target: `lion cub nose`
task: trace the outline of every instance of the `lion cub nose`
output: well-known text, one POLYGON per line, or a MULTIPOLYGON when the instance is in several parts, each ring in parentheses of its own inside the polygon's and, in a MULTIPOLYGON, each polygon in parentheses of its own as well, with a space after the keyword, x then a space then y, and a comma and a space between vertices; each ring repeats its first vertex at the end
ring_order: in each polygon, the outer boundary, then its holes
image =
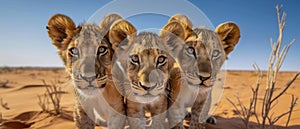
POLYGON ((152 86, 149 86, 143 85, 140 81, 139 84, 145 91, 150 91, 154 89, 157 85, 158 84, 156 84, 152 86))
POLYGON ((201 81, 205 81, 209 79, 210 79, 211 75, 212 74, 206 73, 200 73, 199 75, 198 73, 198 77, 201 81))
POLYGON ((86 81, 89 82, 90 82, 94 81, 97 77, 97 75, 93 76, 88 76, 90 77, 86 76, 85 76, 81 74, 80 74, 81 78, 86 81))
POLYGON ((201 81, 205 81, 211 78, 209 77, 211 76, 206 77, 200 76, 199 77, 201 81))

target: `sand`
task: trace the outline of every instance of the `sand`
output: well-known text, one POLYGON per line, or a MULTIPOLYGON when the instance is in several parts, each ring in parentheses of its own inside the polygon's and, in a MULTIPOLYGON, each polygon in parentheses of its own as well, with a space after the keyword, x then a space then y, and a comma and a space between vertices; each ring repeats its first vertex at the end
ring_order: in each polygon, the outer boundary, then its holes
MULTIPOLYGON (((33 128, 36 129, 75 129, 75 127, 72 116, 74 94, 72 88, 70 79, 64 69, 60 68, 0 68, 0 98, 2 98, 2 104, 7 106, 0 106, 0 124, 1 122, 1 113, 2 115, 2 124, 0 127, 7 129, 33 128), (59 115, 50 114, 42 111, 38 103, 39 102, 38 95, 43 95, 46 90, 43 81, 44 79, 47 85, 55 84, 59 86, 63 92, 60 92, 61 98, 62 113, 59 115)), ((236 103, 237 103, 235 96, 238 95, 242 103, 248 106, 251 94, 251 87, 255 85, 257 78, 255 71, 234 71, 228 70, 226 73, 226 81, 224 87, 224 91, 213 115, 217 118, 218 122, 216 125, 207 125, 207 129, 240 129, 245 128, 241 118, 240 120, 234 108, 225 98, 229 98, 236 103)), ((298 78, 288 91, 280 98, 274 110, 276 115, 284 112, 288 110, 292 94, 300 98, 300 78, 298 78)), ((295 72, 281 72, 278 78, 279 90, 292 78, 295 72)), ((300 110, 293 112, 289 125, 290 129, 300 129, 300 110)), ((287 117, 284 117, 276 123, 276 129, 284 128, 286 123, 287 117)), ((251 117, 250 128, 256 128, 257 123, 254 117, 251 117)), ((265 86, 266 82, 266 75, 264 72, 264 77, 262 81, 262 90, 265 86)), ((186 117, 185 124, 187 125, 190 119, 186 117)), ((98 126, 95 128, 106 128, 104 124, 103 126, 98 126)), ((299 103, 294 109, 300 109, 299 103)))

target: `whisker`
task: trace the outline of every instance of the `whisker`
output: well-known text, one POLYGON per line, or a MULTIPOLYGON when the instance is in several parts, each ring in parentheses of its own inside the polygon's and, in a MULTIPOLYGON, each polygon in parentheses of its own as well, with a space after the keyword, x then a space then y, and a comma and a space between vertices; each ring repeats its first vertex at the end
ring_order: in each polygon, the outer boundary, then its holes
POLYGON ((174 101, 170 96, 166 95, 165 95, 168 100, 172 103, 175 103, 175 99, 174 101))
POLYGON ((127 89, 125 93, 125 97, 129 97, 134 94, 133 93, 130 89, 127 89))

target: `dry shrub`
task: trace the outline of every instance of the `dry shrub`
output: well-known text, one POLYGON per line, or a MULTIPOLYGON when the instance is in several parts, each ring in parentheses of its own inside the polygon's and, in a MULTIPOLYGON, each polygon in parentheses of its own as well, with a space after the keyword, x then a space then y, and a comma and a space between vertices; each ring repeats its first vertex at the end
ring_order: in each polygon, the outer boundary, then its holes
POLYGON ((8 86, 6 85, 10 82, 7 80, 3 82, 0 82, 0 87, 7 88, 8 86))
POLYGON ((58 72, 62 69, 60 68, 52 68, 52 72, 55 73, 60 73, 58 72))
POLYGON ((11 68, 7 66, 6 66, 2 68, 3 73, 9 73, 13 71, 13 68, 11 68))
POLYGON ((43 80, 44 86, 45 84, 46 92, 42 95, 38 95, 39 102, 38 103, 40 107, 41 107, 44 112, 48 112, 47 113, 56 115, 61 114, 62 109, 61 108, 60 101, 61 103, 61 93, 65 93, 60 89, 62 88, 56 85, 57 84, 56 82, 51 85, 47 85, 45 81, 46 80, 43 80))
POLYGON ((284 11, 281 17, 281 7, 276 6, 277 14, 278 16, 279 34, 277 42, 273 43, 272 38, 270 42, 272 49, 269 60, 268 64, 267 79, 267 87, 264 91, 261 109, 257 108, 258 95, 260 88, 262 77, 262 73, 257 65, 255 63, 254 66, 255 69, 258 73, 258 78, 255 87, 251 89, 252 91, 252 96, 250 100, 249 106, 247 107, 241 102, 239 97, 237 95, 236 98, 239 104, 236 104, 231 100, 227 98, 227 99, 234 107, 238 112, 239 117, 242 118, 246 128, 247 129, 249 128, 248 125, 250 117, 254 115, 260 129, 272 128, 275 123, 282 118, 287 115, 286 126, 287 127, 289 123, 291 117, 298 98, 291 94, 291 101, 288 110, 277 116, 273 114, 277 111, 272 110, 278 105, 276 105, 279 98, 287 91, 297 78, 300 74, 300 72, 296 73, 292 79, 288 82, 286 84, 282 90, 278 90, 280 89, 277 83, 278 74, 287 54, 289 49, 295 40, 293 40, 287 45, 282 47, 282 39, 284 27, 285 27, 286 14, 284 11), (257 112, 258 110, 262 111, 260 117, 257 112), (275 94, 275 92, 276 91, 279 93, 275 94))

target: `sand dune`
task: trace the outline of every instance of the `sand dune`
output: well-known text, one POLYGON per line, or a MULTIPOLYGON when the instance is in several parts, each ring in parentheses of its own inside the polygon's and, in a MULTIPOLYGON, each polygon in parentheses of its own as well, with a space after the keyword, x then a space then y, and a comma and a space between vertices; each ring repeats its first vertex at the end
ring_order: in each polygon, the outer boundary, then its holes
MULTIPOLYGON (((64 69, 50 69, 33 68, 11 69, 5 68, 7 69, 0 69, 0 85, 2 82, 9 81, 6 87, 0 87, 0 98, 6 103, 9 108, 9 110, 0 107, 0 113, 2 114, 3 120, 1 127, 5 129, 19 129, 23 128, 46 129, 75 129, 72 116, 73 104, 73 93, 69 77, 68 77, 64 69), (43 112, 42 111, 38 104, 38 95, 41 95, 45 93, 45 86, 52 84, 54 82, 63 89, 59 92, 62 96, 61 105, 63 110, 60 115, 53 115, 43 112), (47 85, 43 84, 42 79, 46 81, 47 85)), ((226 81, 224 87, 224 91, 219 103, 217 104, 216 109, 213 114, 217 118, 218 122, 217 125, 207 125, 207 129, 241 129, 245 127, 242 121, 238 116, 232 105, 225 98, 229 98, 236 102, 234 96, 238 94, 243 104, 248 104, 251 94, 250 88, 255 84, 257 77, 254 71, 226 71, 226 81)), ((277 105, 275 108, 275 114, 279 114, 285 112, 289 107, 290 99, 291 99, 290 95, 293 94, 298 97, 300 97, 300 80, 299 77, 283 97, 279 100, 277 105)), ((299 115, 300 111, 295 111, 291 119, 289 129, 300 129, 300 117, 299 115)), ((283 85, 289 80, 290 80, 295 73, 293 72, 283 72, 279 74, 278 81, 279 85, 283 85)), ((276 128, 281 129, 285 128, 286 118, 283 118, 277 122, 276 128)), ((256 120, 252 117, 250 125, 251 128, 257 128, 256 120)), ((185 124, 188 125, 190 119, 186 117, 185 124)), ((96 128, 106 128, 104 123, 96 128)), ((300 109, 299 103, 294 109, 300 109)), ((265 78, 261 81, 265 84, 265 78)), ((263 96, 259 96, 261 100, 263 96)))

